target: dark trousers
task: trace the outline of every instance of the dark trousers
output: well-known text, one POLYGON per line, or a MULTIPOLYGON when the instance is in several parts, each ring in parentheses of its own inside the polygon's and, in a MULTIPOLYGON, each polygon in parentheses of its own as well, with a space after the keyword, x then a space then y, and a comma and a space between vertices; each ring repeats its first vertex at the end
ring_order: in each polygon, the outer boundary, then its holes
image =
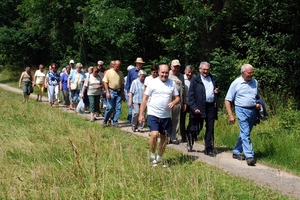
POLYGON ((203 127, 204 120, 205 120, 206 130, 204 138, 205 138, 205 149, 208 153, 208 151, 213 151, 214 141, 214 126, 216 110, 214 103, 206 103, 206 118, 192 118, 191 121, 190 133, 191 133, 195 136, 193 137, 197 137, 198 136, 203 127))
POLYGON ((191 112, 190 111, 190 107, 188 104, 185 112, 181 111, 180 118, 180 132, 182 139, 182 141, 186 141, 187 134, 189 130, 190 124, 190 115, 189 115, 188 124, 186 128, 186 117, 187 113, 191 112))

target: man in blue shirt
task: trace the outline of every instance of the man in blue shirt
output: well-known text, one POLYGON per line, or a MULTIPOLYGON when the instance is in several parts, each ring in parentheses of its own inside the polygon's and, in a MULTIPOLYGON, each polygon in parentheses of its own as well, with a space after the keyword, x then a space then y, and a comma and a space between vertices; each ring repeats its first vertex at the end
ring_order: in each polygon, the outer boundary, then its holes
POLYGON ((127 92, 128 93, 129 93, 131 84, 132 84, 133 80, 136 80, 134 79, 138 78, 138 74, 139 70, 141 70, 142 69, 145 62, 144 62, 142 58, 138 57, 135 62, 136 63, 136 67, 131 69, 128 71, 126 83, 125 88, 127 92))
POLYGON ((256 109, 260 109, 260 104, 256 102, 259 97, 258 86, 258 81, 252 78, 254 73, 252 65, 248 64, 244 64, 241 68, 241 76, 236 79, 232 82, 225 98, 225 104, 228 114, 230 124, 235 124, 235 119, 232 112, 231 103, 234 103, 235 107, 235 112, 239 122, 240 131, 238 139, 234 148, 233 149, 233 158, 235 159, 242 160, 246 159, 248 166, 255 166, 256 162, 254 158, 254 152, 252 147, 252 143, 250 137, 250 133, 255 122, 256 118, 256 109), (244 155, 241 154, 244 152, 244 155))

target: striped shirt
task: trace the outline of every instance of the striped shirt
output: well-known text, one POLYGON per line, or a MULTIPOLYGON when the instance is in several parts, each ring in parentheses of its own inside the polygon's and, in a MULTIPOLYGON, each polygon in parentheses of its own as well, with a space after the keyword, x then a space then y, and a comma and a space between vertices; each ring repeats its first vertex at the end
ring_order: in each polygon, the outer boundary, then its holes
POLYGON ((138 79, 140 78, 138 78, 134 80, 131 85, 130 90, 129 92, 132 93, 132 100, 134 104, 140 104, 142 101, 144 89, 144 83, 143 83, 138 79))

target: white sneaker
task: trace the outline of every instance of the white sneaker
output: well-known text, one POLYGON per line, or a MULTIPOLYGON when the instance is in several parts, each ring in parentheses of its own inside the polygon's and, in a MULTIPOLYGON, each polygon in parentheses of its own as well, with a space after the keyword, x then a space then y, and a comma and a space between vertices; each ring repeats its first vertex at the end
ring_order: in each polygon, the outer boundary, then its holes
POLYGON ((160 165, 160 161, 157 161, 155 158, 151 163, 152 167, 157 167, 158 165, 159 163, 160 165))
POLYGON ((162 160, 163 159, 157 160, 157 158, 151 161, 151 163, 152 167, 156 167, 160 165, 164 168, 167 168, 168 167, 167 164, 163 163, 162 160))

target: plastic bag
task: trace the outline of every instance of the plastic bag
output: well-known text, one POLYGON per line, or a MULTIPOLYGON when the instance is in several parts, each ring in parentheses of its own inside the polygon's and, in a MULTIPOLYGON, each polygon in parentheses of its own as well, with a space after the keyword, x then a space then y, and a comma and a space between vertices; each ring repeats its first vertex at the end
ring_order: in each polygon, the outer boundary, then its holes
POLYGON ((76 111, 82 113, 86 112, 85 111, 85 105, 83 99, 80 99, 80 100, 77 106, 76 111))

